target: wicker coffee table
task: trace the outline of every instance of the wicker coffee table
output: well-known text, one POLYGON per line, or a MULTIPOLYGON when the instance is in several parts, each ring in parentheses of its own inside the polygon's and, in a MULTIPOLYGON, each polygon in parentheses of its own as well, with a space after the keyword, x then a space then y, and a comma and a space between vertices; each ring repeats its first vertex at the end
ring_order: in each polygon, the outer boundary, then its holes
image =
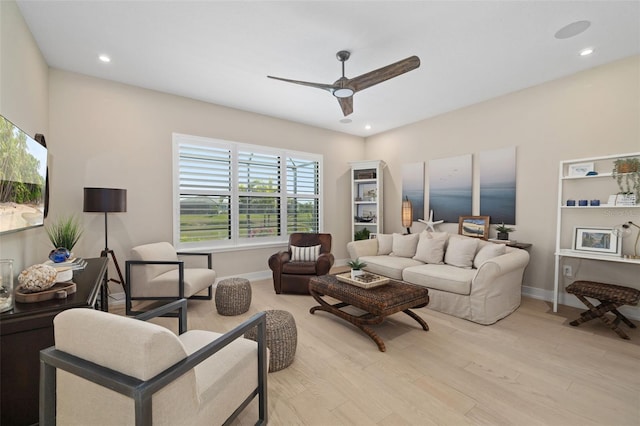
POLYGON ((309 283, 309 292, 320 305, 310 308, 311 315, 317 310, 329 312, 355 325, 372 338, 382 352, 387 351, 384 342, 369 326, 382 323, 385 317, 401 311, 417 321, 425 331, 429 330, 427 323, 410 309, 424 307, 429 303, 428 289, 392 280, 386 285, 370 289, 365 289, 340 281, 333 275, 325 275, 312 278, 309 283), (348 306, 353 306, 366 312, 359 316, 353 315, 341 309, 348 306), (323 296, 337 299, 341 303, 331 304, 324 300, 323 296))

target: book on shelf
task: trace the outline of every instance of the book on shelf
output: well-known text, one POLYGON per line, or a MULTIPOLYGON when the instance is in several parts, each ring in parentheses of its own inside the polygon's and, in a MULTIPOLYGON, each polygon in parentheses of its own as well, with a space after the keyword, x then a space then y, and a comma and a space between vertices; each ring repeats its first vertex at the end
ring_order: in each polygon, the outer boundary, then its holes
POLYGON ((512 244, 518 242, 515 240, 502 240, 498 239, 488 238, 488 241, 495 243, 504 244, 512 244))
POLYGON ((47 260, 44 264, 53 267, 57 269, 64 269, 69 268, 73 270, 81 270, 86 267, 87 263, 84 259, 80 258, 73 258, 63 262, 55 263, 51 260, 47 260))

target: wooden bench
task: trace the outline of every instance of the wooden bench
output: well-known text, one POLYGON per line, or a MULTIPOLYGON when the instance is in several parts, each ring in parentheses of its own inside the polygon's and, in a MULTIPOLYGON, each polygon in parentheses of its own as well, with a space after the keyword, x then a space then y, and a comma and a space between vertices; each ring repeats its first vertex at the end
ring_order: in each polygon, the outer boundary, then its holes
POLYGON ((640 299, 640 290, 622 286, 589 281, 576 281, 566 287, 567 293, 573 294, 590 309, 580 314, 580 318, 570 322, 570 325, 577 326, 594 318, 598 318, 619 335, 622 339, 631 339, 618 325, 621 321, 633 328, 637 327, 616 309, 624 305, 637 305, 640 299), (597 299, 600 303, 596 308, 586 297, 597 299), (611 318, 605 314, 612 311, 616 318, 611 318))

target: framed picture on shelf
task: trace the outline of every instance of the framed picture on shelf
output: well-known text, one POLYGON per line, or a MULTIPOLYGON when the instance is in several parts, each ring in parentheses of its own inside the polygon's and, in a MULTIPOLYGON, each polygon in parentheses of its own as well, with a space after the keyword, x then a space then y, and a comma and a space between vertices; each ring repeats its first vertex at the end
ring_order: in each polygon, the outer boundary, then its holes
POLYGON ((377 233, 370 233, 369 235, 369 239, 376 239, 377 237, 377 233))
POLYGON ((489 234, 490 216, 459 216, 459 228, 458 232, 460 235, 478 238, 487 239, 489 234))
POLYGON ((568 176, 572 177, 581 176, 586 176, 588 172, 594 171, 594 162, 587 162, 583 163, 570 164, 568 167, 568 176))
POLYGON ((584 227, 575 227, 573 243, 573 250, 578 251, 609 255, 621 255, 621 246, 619 238, 614 233, 612 228, 584 227))

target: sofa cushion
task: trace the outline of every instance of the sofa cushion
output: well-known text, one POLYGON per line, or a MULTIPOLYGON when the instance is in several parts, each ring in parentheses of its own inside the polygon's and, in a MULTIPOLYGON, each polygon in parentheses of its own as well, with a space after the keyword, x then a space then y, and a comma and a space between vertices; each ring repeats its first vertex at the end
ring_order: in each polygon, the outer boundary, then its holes
POLYGON ((418 242, 419 238, 419 234, 413 234, 403 235, 398 233, 394 233, 393 236, 392 251, 390 255, 400 257, 411 258, 415 255, 418 242))
POLYGON ((377 255, 387 255, 392 252, 393 238, 393 234, 377 234, 376 238, 378 241, 378 250, 377 255))
POLYGON ((320 252, 321 245, 318 245, 302 247, 291 245, 291 249, 292 257, 291 261, 296 262, 314 262, 318 259, 320 252))
POLYGON ((409 258, 390 256, 364 256, 359 259, 367 263, 367 265, 364 269, 369 272, 385 276, 392 279, 401 280, 402 278, 402 272, 405 268, 424 264, 422 262, 409 258))
POLYGON ((478 251, 473 261, 474 268, 479 268, 484 262, 492 258, 505 254, 506 250, 506 244, 499 244, 489 243, 483 245, 478 251))
POLYGON ((463 268, 471 268, 473 265, 473 260, 475 256, 478 245, 478 240, 474 238, 450 236, 444 259, 446 264, 463 268))
POLYGON ((405 268, 402 274, 402 279, 409 283, 424 286, 433 289, 464 295, 470 295, 471 283, 477 270, 469 269, 464 269, 459 267, 448 265, 442 265, 426 264, 424 265, 416 266, 405 268))
POLYGON ((427 263, 438 264, 443 264, 446 243, 448 238, 448 234, 442 233, 435 235, 425 231, 424 231, 419 234, 419 241, 417 246, 416 253, 413 259, 427 263))

